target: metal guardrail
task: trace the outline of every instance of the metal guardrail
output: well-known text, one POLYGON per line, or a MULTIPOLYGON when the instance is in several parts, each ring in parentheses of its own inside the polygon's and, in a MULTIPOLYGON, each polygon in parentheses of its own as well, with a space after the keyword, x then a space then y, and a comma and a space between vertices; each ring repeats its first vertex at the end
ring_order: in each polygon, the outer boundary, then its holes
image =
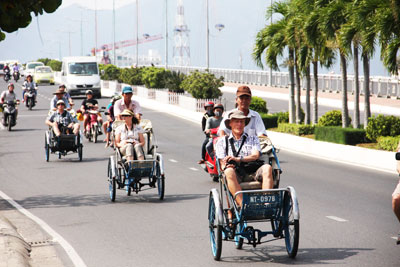
MULTIPOLYGON (((209 71, 217 77, 223 76, 225 82, 249 84, 269 86, 270 82, 269 71, 244 70, 234 69, 230 69, 210 68, 209 71)), ((393 98, 400 99, 400 83, 399 79, 395 77, 375 76, 370 76, 370 93, 372 96, 381 97, 393 98)), ((342 90, 342 79, 340 74, 318 74, 318 85, 319 91, 335 92, 340 93, 342 90)), ((272 87, 279 87, 288 88, 290 84, 288 72, 272 72, 272 87)), ((168 66, 168 69, 186 74, 197 70, 204 72, 207 68, 201 67, 173 66, 168 66)), ((348 92, 354 94, 354 75, 348 75, 347 85, 348 87, 348 92)), ((360 76, 360 95, 363 95, 364 76, 360 76)), ((301 87, 305 90, 305 77, 301 81, 301 87)), ((315 88, 314 80, 312 75, 311 82, 311 89, 315 88)))

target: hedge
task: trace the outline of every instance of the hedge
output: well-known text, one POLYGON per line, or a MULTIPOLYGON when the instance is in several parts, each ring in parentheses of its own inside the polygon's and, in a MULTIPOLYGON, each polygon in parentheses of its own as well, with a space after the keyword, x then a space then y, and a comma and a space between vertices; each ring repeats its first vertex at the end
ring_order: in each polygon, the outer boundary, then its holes
POLYGON ((366 131, 363 129, 346 128, 331 126, 324 127, 320 126, 316 126, 314 131, 315 135, 315 140, 325 141, 342 144, 350 145, 354 145, 360 143, 366 143, 366 131))
POLYGON ((381 149, 391 151, 396 151, 398 145, 400 140, 400 135, 395 137, 389 136, 384 137, 382 136, 377 138, 377 141, 379 149, 381 149))
POLYGON ((295 124, 284 123, 280 123, 278 126, 278 132, 280 132, 292 134, 300 136, 302 135, 306 135, 313 134, 314 132, 314 127, 313 125, 295 124))
POLYGON ((279 127, 278 126, 278 115, 274 114, 259 113, 262 119, 266 129, 273 128, 279 127))
POLYGON ((368 124, 366 130, 366 135, 371 141, 375 141, 378 137, 383 136, 395 136, 400 135, 400 118, 398 118, 394 116, 386 116, 379 114, 381 115, 375 116, 374 115, 368 119, 368 124))
POLYGON ((252 98, 251 96, 251 103, 249 108, 260 113, 268 113, 267 104, 267 102, 263 99, 260 97, 253 96, 252 98))

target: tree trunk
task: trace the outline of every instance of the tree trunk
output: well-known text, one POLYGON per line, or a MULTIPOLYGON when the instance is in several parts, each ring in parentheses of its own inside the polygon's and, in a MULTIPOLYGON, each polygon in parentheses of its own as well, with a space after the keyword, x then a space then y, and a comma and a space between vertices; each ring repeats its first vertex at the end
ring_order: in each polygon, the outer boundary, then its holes
POLYGON ((342 126, 343 128, 347 128, 348 126, 348 119, 349 117, 347 101, 347 66, 346 59, 343 53, 340 53, 340 61, 342 76, 342 126))
POLYGON ((310 104, 310 99, 311 81, 310 70, 310 66, 309 64, 306 68, 305 72, 306 76, 306 105, 305 116, 305 120, 304 124, 308 125, 309 124, 311 123, 310 104))
POLYGON ((368 55, 363 53, 362 56, 363 62, 364 82, 363 90, 364 92, 364 128, 365 130, 368 124, 368 120, 371 116, 370 103, 370 68, 369 59, 368 55))
POLYGON ((313 64, 314 86, 315 85, 314 91, 313 108, 313 124, 317 124, 318 122, 318 83, 318 61, 314 61, 313 64))
POLYGON ((296 80, 296 96, 295 100, 296 110, 296 124, 300 124, 301 122, 301 92, 300 75, 299 68, 297 62, 297 52, 295 52, 295 59, 294 64, 295 68, 296 80))
POLYGON ((296 114, 295 107, 295 86, 294 67, 294 53, 293 49, 289 49, 289 74, 290 82, 289 101, 289 123, 295 123, 296 114))
POLYGON ((355 88, 354 93, 354 108, 353 127, 356 128, 356 129, 360 127, 360 120, 359 99, 359 95, 360 91, 359 84, 359 70, 358 49, 358 45, 355 41, 353 44, 354 51, 353 55, 354 69, 354 84, 355 88))

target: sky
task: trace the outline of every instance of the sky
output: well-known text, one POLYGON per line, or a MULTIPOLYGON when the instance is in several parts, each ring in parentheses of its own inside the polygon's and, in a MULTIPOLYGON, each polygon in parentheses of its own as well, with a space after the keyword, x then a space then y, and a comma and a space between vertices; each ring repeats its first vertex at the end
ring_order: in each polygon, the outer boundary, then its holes
MULTIPOLYGON (((6 40, 0 43, 0 60, 15 59, 25 62, 43 57, 57 58, 72 55, 88 54, 95 44, 94 9, 98 9, 98 48, 103 44, 112 43, 113 38, 112 25, 112 16, 113 0, 63 0, 61 6, 53 13, 33 18, 32 22, 28 27, 6 35, 6 40), (83 23, 83 34, 80 34, 80 23, 81 19, 83 23), (85 8, 78 8, 77 4, 85 8), (27 45, 27 39, 31 45, 27 45)), ((265 16, 266 9, 270 4, 271 0, 209 0, 210 20, 210 67, 214 68, 251 69, 259 69, 255 64, 251 54, 257 32, 266 25, 265 16), (224 24, 225 28, 220 32, 214 26, 220 23, 224 24)), ((205 25, 205 0, 183 0, 185 11, 185 19, 190 31, 190 47, 191 65, 204 67, 206 63, 205 56, 205 38, 206 34, 205 25)), ((139 0, 139 36, 160 34, 164 35, 165 21, 165 0, 139 0)), ((116 16, 116 41, 134 39, 136 34, 135 25, 135 0, 115 0, 116 16)), ((173 64, 172 56, 173 52, 174 34, 173 28, 175 21, 177 0, 167 0, 168 4, 169 34, 169 64, 173 64)), ((157 50, 164 60, 165 48, 164 39, 139 46, 140 54, 146 54, 149 49, 157 50)), ((379 51, 371 61, 371 75, 388 75, 379 58, 379 51)), ((321 73, 333 72, 339 75, 340 71, 338 62, 330 69, 321 69, 321 73)), ((350 60, 347 73, 352 74, 354 69, 350 60)), ((125 49, 129 53, 133 53, 134 48, 125 49)), ((280 71, 286 71, 283 67, 280 71)))

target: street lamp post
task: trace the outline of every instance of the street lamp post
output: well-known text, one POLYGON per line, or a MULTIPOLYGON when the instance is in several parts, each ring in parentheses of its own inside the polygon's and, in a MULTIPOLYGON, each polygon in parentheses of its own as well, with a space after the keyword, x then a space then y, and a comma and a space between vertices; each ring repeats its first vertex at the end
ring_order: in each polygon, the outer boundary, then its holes
POLYGON ((138 33, 139 26, 138 23, 139 23, 138 16, 138 1, 140 0, 136 0, 136 67, 138 67, 139 66, 138 53, 139 40, 138 33))
POLYGON ((165 0, 165 68, 168 69, 168 0, 165 0))
MULTIPOLYGON (((269 84, 272 88, 272 69, 270 66, 269 80, 269 84)), ((270 23, 272 26, 272 9, 271 10, 270 23)), ((272 7, 273 1, 274 0, 271 0, 271 9, 272 7)))
POLYGON ((116 67, 117 64, 116 59, 116 49, 115 45, 116 47, 115 38, 115 0, 113 0, 113 63, 116 67))
POLYGON ((208 0, 206 0, 206 68, 208 71, 209 67, 209 15, 208 0))

